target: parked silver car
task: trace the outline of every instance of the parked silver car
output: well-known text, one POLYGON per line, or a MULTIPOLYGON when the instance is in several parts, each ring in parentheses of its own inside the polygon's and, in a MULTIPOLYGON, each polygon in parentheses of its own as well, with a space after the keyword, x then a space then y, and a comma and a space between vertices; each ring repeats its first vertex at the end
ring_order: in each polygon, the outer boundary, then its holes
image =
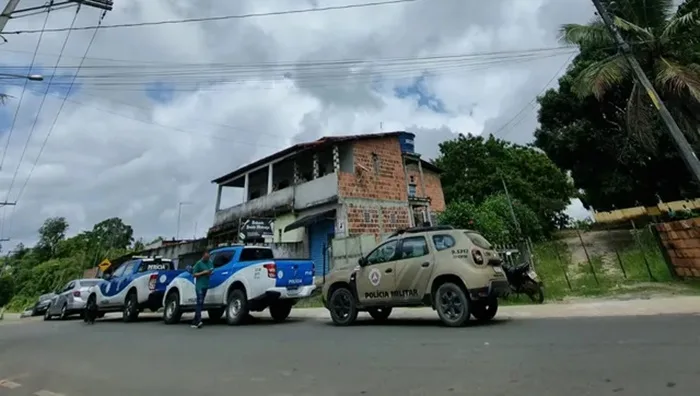
POLYGON ((82 314, 89 294, 90 288, 99 284, 104 280, 98 279, 77 279, 69 282, 53 297, 44 315, 44 320, 49 320, 56 316, 63 320, 72 315, 78 314, 82 314))

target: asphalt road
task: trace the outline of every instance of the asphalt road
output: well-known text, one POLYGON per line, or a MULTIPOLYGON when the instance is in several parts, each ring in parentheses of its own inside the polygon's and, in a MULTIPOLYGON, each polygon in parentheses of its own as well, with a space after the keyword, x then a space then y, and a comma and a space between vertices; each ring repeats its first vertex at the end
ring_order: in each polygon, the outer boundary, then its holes
POLYGON ((153 320, 130 324, 111 319, 89 327, 80 321, 31 322, 0 326, 0 396, 48 396, 201 395, 382 395, 480 395, 522 395, 553 396, 606 395, 663 396, 696 394, 700 388, 700 316, 655 316, 653 317, 501 320, 489 325, 475 325, 460 329, 443 328, 435 321, 395 321, 380 326, 368 321, 351 328, 338 328, 317 321, 298 321, 276 324, 265 321, 243 327, 232 328, 224 325, 213 325, 197 330, 185 325, 168 326, 153 320))

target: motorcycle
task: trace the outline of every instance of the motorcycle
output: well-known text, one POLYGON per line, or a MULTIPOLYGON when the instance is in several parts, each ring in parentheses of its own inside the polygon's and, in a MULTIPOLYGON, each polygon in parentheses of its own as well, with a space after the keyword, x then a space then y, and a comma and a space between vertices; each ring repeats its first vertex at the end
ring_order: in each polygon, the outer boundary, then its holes
MULTIPOLYGON (((502 265, 508 281, 510 285, 512 293, 517 294, 526 294, 534 303, 541 304, 544 302, 543 285, 536 272, 531 267, 530 263, 525 262, 520 264, 510 265, 502 265)), ((513 252, 509 251, 505 253, 506 257, 510 257, 513 252)))

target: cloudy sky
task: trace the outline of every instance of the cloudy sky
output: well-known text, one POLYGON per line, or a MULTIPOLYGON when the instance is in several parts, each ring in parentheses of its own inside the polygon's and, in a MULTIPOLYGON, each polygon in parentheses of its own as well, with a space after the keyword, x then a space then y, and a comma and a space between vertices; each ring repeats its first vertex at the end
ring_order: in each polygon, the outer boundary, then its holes
MULTIPOLYGON (((48 83, 68 32, 47 32, 42 36, 34 69, 45 76, 45 82, 28 82, 0 173, 0 200, 19 201, 14 211, 6 207, 1 236, 31 244, 42 221, 49 216, 66 216, 71 226, 71 234, 91 228, 95 222, 118 215, 146 239, 176 235, 178 202, 191 202, 182 207, 181 236, 203 235, 212 222, 216 191, 210 180, 253 160, 295 143, 328 135, 404 130, 417 133, 417 151, 435 158, 438 143, 458 133, 494 134, 518 143, 528 143, 536 126, 536 109, 530 103, 563 69, 571 54, 563 51, 521 56, 514 52, 558 46, 557 27, 564 22, 587 22, 594 13, 589 0, 425 0, 408 3, 332 11, 179 24, 99 30, 58 118, 62 100, 93 34, 92 30, 71 32, 51 87, 48 83), (492 53, 507 50, 511 55, 466 57, 446 62, 445 56, 492 53), (375 60, 374 64, 342 62, 336 60, 375 60), (38 162, 37 157, 48 133, 52 131, 38 162)), ((115 9, 106 15, 104 24, 113 24, 254 13, 361 3, 369 0, 115 0, 115 9)), ((27 72, 40 34, 8 34, 1 48, 3 72, 27 72)), ((12 96, 0 111, 0 145, 5 146, 25 82, 3 78, 3 91, 12 96)), ((9 21, 4 31, 42 29, 45 13, 9 21)), ((70 27, 74 9, 51 12, 47 28, 70 27)), ((92 26, 99 20, 100 11, 84 7, 74 26, 92 26)), ((42 4, 44 0, 22 0, 20 8, 42 4)), ((583 208, 575 204, 571 213, 581 216, 583 208)), ((235 195, 224 196, 224 204, 234 203, 235 195)))

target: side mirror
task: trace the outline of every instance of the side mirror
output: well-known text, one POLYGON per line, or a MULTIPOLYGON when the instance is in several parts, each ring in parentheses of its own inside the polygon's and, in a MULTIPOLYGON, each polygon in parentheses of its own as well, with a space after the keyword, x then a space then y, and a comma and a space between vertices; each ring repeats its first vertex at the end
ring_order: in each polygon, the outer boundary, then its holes
POLYGON ((192 273, 193 267, 191 265, 187 265, 189 266, 186 266, 185 271, 191 273, 192 273))
POLYGON ((358 261, 359 266, 363 267, 367 266, 368 262, 366 258, 365 257, 361 257, 358 261))

